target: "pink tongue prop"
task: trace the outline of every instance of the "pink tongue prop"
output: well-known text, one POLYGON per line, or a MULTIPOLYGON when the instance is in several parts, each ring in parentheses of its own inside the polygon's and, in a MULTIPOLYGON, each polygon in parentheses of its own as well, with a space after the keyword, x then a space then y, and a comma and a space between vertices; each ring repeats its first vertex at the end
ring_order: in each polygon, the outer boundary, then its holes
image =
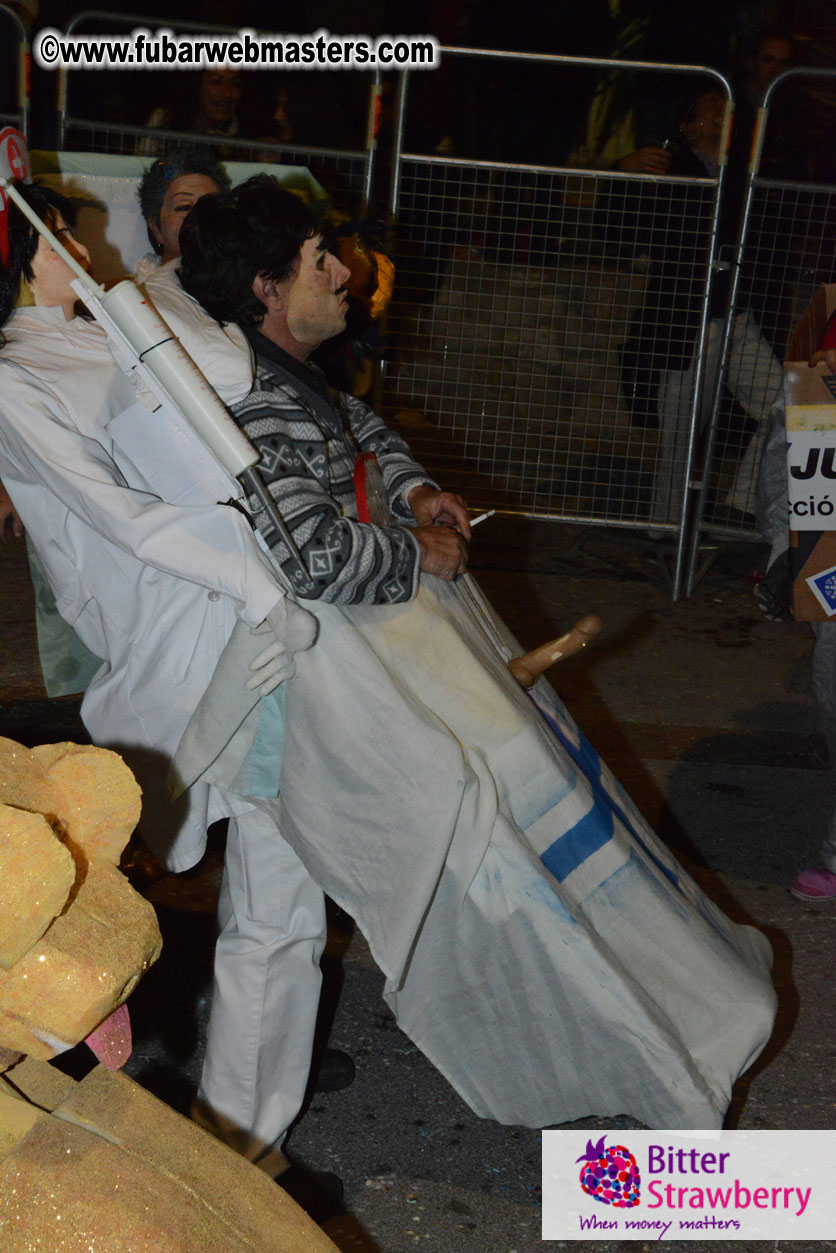
POLYGON ((85 1041, 99 1061, 109 1070, 117 1070, 127 1062, 132 1050, 132 1036, 128 1006, 124 1004, 117 1009, 95 1030, 87 1037, 85 1041))

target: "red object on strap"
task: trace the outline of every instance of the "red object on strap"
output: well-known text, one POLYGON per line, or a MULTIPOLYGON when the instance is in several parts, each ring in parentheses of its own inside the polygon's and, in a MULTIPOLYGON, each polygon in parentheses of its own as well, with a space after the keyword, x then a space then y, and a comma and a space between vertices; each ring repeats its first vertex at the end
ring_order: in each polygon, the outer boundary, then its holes
MULTIPOLYGON (((10 179, 26 182, 31 182, 31 169, 26 141, 22 133, 13 127, 6 127, 0 133, 0 176, 10 179)), ((8 221, 9 199, 4 191, 0 188, 0 257, 4 266, 8 263, 9 252, 8 221)))
POLYGON ((388 499, 382 474, 378 460, 374 453, 366 452, 358 455, 355 460, 354 469, 354 483, 358 521, 378 525, 391 525, 393 519, 389 508, 388 499))
POLYGON ((376 462, 376 456, 372 453, 363 453, 356 457, 354 467, 354 484, 357 507, 358 520, 363 523, 370 522, 367 488, 367 467, 370 462, 376 462))
POLYGON ((0 258, 4 267, 8 264, 9 253, 8 220, 8 213, 9 201, 4 190, 0 187, 0 258))
POLYGON ((829 321, 825 330, 821 345, 821 350, 826 350, 836 348, 836 312, 834 312, 829 321))

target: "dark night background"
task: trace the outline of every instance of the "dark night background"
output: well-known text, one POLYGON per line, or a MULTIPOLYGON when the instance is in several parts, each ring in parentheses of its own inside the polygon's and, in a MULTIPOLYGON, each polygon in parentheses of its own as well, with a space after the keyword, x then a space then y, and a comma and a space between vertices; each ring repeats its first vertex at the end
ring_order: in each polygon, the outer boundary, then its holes
MULTIPOLYGON (((623 28, 634 19, 648 18, 638 57, 710 65, 733 77, 738 76, 748 47, 765 27, 777 25, 798 35, 801 61, 826 66, 836 65, 836 14, 816 0, 695 0, 690 4, 668 0, 620 0, 615 17, 607 0, 469 0, 419 0, 406 6, 393 0, 288 0, 255 4, 252 0, 208 0, 196 5, 177 0, 145 6, 140 0, 116 0, 107 7, 113 14, 143 12, 172 22, 186 18, 193 22, 306 34, 323 26, 335 34, 434 34, 443 44, 577 56, 609 57, 623 28)), ((552 67, 510 64, 500 68, 475 61, 459 61, 432 72, 412 75, 409 147, 430 151, 447 136, 456 155, 560 165, 578 136, 600 71, 561 71, 558 80, 552 67)), ((279 77, 290 93, 296 144, 342 147, 362 146, 368 76, 360 72, 300 72, 279 75, 267 70, 247 74, 241 114, 244 131, 255 137, 263 134, 268 100, 279 77)), ((190 92, 188 71, 73 74, 71 113, 114 123, 142 125, 155 106, 169 105, 190 92)), ((53 147, 56 75, 33 68, 33 147, 53 147)), ((82 6, 63 0, 42 0, 34 28, 65 27, 82 6)), ((80 32, 107 33, 101 19, 80 28, 80 32)), ((123 33, 132 28, 122 23, 109 28, 123 33)), ((829 129, 828 121, 813 120, 820 129, 829 129)))

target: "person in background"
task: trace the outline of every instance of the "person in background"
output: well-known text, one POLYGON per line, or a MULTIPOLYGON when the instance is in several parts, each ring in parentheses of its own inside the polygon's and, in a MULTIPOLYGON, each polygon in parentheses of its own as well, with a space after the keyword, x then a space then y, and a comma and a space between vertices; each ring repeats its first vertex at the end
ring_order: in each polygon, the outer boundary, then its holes
MULTIPOLYGON (((201 71, 198 75, 190 74, 177 80, 182 87, 187 81, 192 90, 196 79, 198 92, 189 102, 178 103, 175 107, 156 107, 143 124, 149 129, 183 131, 198 135, 231 142, 241 134, 240 110, 243 88, 243 74, 238 70, 214 68, 201 71)), ((162 142, 146 136, 137 142, 136 151, 138 155, 153 155, 162 149, 162 142)), ((218 155, 228 159, 234 150, 229 144, 223 144, 216 150, 218 155)), ((181 95, 187 97, 187 93, 181 91, 181 95)))
MULTIPOLYGON (((796 46, 791 34, 777 28, 770 28, 762 33, 744 64, 744 74, 738 93, 730 159, 746 170, 758 111, 762 106, 767 90, 777 77, 798 63, 796 46)), ((791 85, 777 88, 770 101, 770 115, 759 165, 760 177, 790 181, 800 181, 810 177, 810 128, 803 96, 791 85)))
POLYGON ((185 145, 154 161, 145 171, 138 187, 138 199, 154 252, 138 264, 135 280, 175 332, 184 348, 206 373, 219 380, 218 391, 224 401, 230 403, 246 395, 252 385, 254 366, 250 350, 242 333, 235 327, 220 328, 183 290, 178 277, 180 250, 180 230, 186 217, 200 197, 229 190, 231 184, 225 169, 199 145, 185 145))
POLYGON ((285 81, 280 79, 273 82, 271 94, 267 94, 268 106, 262 120, 256 124, 259 141, 277 144, 291 143, 294 139, 294 130, 290 91, 285 81))
MULTIPOLYGON (((651 509, 651 524, 673 523, 681 516, 685 493, 683 476, 698 363, 697 350, 708 243, 705 226, 700 226, 691 189, 685 182, 671 190, 670 217, 676 222, 694 223, 692 238, 686 232, 669 242, 664 230, 650 222, 646 228, 652 265, 642 310, 634 319, 630 337, 622 351, 622 361, 635 362, 634 372, 643 371, 646 413, 634 415, 634 420, 661 429, 651 509)), ((746 448, 722 509, 744 517, 752 511, 757 468, 770 410, 781 389, 784 375, 768 341, 762 335, 755 308, 739 310, 732 325, 732 340, 726 386, 748 417, 757 422, 757 430, 746 448)), ((703 92, 683 110, 678 130, 679 144, 671 159, 669 173, 689 179, 717 178, 726 102, 722 92, 712 89, 703 92)), ((721 356, 723 324, 728 301, 728 272, 719 272, 712 283, 701 395, 698 410, 698 431, 703 432, 711 416, 713 394, 721 356)), ((728 246, 736 238, 738 205, 728 199, 718 227, 717 247, 728 246)))
MULTIPOLYGON (((151 258, 151 266, 164 265, 180 256, 179 234, 183 219, 200 196, 228 189, 231 184, 224 168, 212 155, 199 145, 181 146, 153 162, 145 171, 139 184, 138 195, 142 215, 146 222, 149 239, 156 259, 151 258)), ((147 267, 147 262, 141 262, 140 266, 147 267)))
MULTIPOLYGON (((767 89, 777 76, 796 63, 795 44, 790 35, 775 27, 762 33, 750 55, 745 60, 745 73, 736 103, 732 155, 732 161, 736 158, 735 145, 748 158, 757 111, 761 106, 767 89)), ((804 177, 805 128, 792 124, 798 121, 794 111, 792 120, 779 109, 779 124, 772 123, 761 165, 764 177, 804 177)), ((669 142, 664 146, 645 137, 635 149, 614 161, 611 168, 626 172, 662 175, 671 172, 674 145, 669 142)), ((648 119, 640 101, 638 111, 637 136, 648 129, 648 119)), ((655 130, 664 130, 657 118, 655 130)))
POLYGON ((278 147, 294 142, 294 124, 292 112, 290 91, 285 78, 273 80, 272 85, 258 95, 249 122, 249 132, 255 136, 254 143, 270 145, 254 151, 252 159, 262 163, 273 164, 282 160, 278 147))

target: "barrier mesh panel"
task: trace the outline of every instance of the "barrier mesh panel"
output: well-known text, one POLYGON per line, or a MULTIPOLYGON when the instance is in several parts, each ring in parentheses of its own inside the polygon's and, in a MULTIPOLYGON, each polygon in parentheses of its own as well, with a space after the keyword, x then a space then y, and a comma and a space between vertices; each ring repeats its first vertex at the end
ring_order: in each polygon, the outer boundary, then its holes
POLYGON ((23 123, 23 116, 20 105, 20 91, 22 85, 28 99, 28 84, 22 84, 20 80, 21 70, 20 53, 23 36, 20 17, 10 10, 4 5, 0 4, 0 127, 11 125, 21 130, 23 123))
POLYGON ((417 454, 441 481, 466 492, 471 503, 560 518, 678 527, 681 519, 690 415, 690 392, 680 386, 673 397, 664 382, 672 373, 681 379, 701 331, 717 183, 709 179, 647 178, 406 156, 402 161, 399 190, 396 296, 388 317, 389 353, 383 395, 386 412, 402 426, 417 454))
POLYGON ((232 140, 216 137, 91 122, 81 119, 67 119, 64 148, 72 150, 156 157, 184 144, 199 144, 209 149, 221 160, 276 163, 305 166, 330 196, 335 206, 353 214, 361 213, 368 157, 366 152, 341 152, 247 141, 239 138, 232 140))

